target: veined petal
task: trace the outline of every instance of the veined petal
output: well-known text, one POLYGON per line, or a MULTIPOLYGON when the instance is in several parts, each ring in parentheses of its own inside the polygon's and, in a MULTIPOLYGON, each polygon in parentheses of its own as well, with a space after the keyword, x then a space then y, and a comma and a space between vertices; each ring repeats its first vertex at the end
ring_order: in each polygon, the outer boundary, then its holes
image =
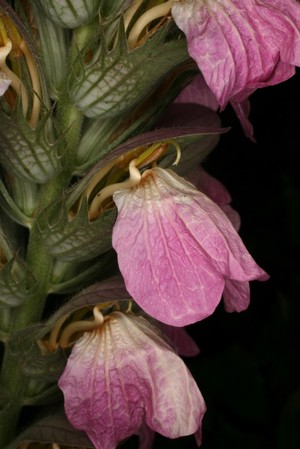
POLYGON ((246 98, 257 88, 279 83, 291 77, 295 73, 294 65, 300 65, 300 6, 297 0, 249 0, 245 1, 237 0, 227 0, 209 1, 198 0, 190 1, 174 1, 172 9, 174 20, 187 37, 189 53, 196 61, 208 85, 216 96, 222 108, 231 100, 240 102, 246 98))
POLYGON ((205 410, 205 405, 201 394, 193 378, 182 361, 162 338, 158 336, 156 329, 142 317, 113 312, 103 326, 90 333, 86 333, 74 346, 59 384, 65 396, 65 410, 69 420, 75 428, 85 431, 97 449, 114 449, 120 441, 134 434, 142 432, 145 424, 153 430, 171 438, 198 433, 205 410))
POLYGON ((215 202, 225 213, 233 225, 234 228, 237 232, 240 228, 241 221, 238 212, 231 207, 231 196, 229 192, 223 184, 218 180, 209 174, 200 166, 199 166, 189 174, 188 179, 192 184, 196 186, 198 190, 202 192, 215 202))
POLYGON ((113 230, 113 246, 118 254, 119 266, 124 278, 127 290, 139 305, 149 314, 162 322, 176 326, 183 326, 203 319, 213 313, 221 298, 225 284, 225 278, 243 281, 254 279, 267 279, 267 275, 252 259, 230 221, 222 210, 205 195, 197 190, 194 186, 172 172, 157 167, 144 173, 140 184, 134 188, 115 192, 114 199, 118 209, 118 217, 113 230))

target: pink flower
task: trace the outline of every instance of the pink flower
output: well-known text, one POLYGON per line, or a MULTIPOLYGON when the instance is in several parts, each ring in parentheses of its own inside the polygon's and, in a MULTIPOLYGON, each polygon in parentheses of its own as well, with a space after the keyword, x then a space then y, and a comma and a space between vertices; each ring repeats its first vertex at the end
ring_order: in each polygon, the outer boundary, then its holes
POLYGON ((208 85, 215 95, 223 109, 229 101, 242 102, 257 88, 278 84, 294 75, 296 66, 300 66, 300 3, 296 0, 193 0, 174 0, 172 11, 173 18, 180 29, 186 34, 189 52, 191 56, 197 63, 208 85))
MULTIPOLYGON (((192 81, 189 85, 186 86, 176 99, 174 103, 194 103, 202 105, 207 107, 215 111, 217 111, 219 107, 219 104, 214 94, 210 89, 206 83, 202 73, 199 73, 192 81)), ((253 127, 249 119, 250 109, 250 103, 248 99, 246 99, 241 102, 231 101, 231 105, 235 112, 239 120, 243 130, 246 136, 255 143, 254 132, 253 127)))
POLYGON ((74 346, 63 374, 59 381, 59 387, 63 390, 65 401, 65 409, 68 419, 75 428, 85 431, 96 449, 114 449, 120 441, 134 434, 140 434, 142 448, 151 443, 152 435, 151 429, 170 438, 176 438, 194 433, 199 444, 201 437, 201 423, 205 410, 205 403, 195 381, 183 362, 159 334, 158 330, 142 317, 114 311, 106 320, 103 325, 91 332, 87 332, 74 346))
POLYGON ((113 231, 113 246, 117 252, 119 267, 124 278, 127 290, 143 310, 158 320, 174 326, 184 326, 203 319, 212 314, 219 303, 224 292, 228 309, 239 311, 248 307, 249 297, 248 281, 256 279, 264 280, 269 277, 255 262, 251 257, 226 214, 212 201, 192 185, 171 171, 156 167, 143 173, 140 183, 133 188, 120 190, 114 193, 113 197, 118 209, 118 216, 113 231))
MULTIPOLYGON (((231 222, 235 230, 238 231, 241 223, 239 214, 231 207, 231 195, 221 182, 209 175, 202 167, 198 167, 189 175, 189 179, 198 189, 204 193, 217 204, 225 213, 231 222)), ((248 281, 239 282, 234 280, 226 279, 223 293, 224 305, 226 312, 243 311, 248 307, 250 300, 250 287, 248 281)))
POLYGON ((188 176, 188 181, 192 183, 195 187, 206 195, 222 209, 225 213, 233 225, 237 232, 240 228, 241 221, 238 212, 232 208, 230 204, 232 200, 231 196, 229 192, 226 188, 220 181, 213 177, 209 174, 200 166, 199 166, 191 172, 188 176))

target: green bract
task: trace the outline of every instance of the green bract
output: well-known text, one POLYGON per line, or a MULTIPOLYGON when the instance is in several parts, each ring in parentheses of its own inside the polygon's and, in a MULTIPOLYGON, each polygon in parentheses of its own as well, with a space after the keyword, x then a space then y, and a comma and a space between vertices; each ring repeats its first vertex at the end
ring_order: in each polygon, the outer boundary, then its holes
POLYGON ((172 24, 168 23, 158 31, 142 45, 130 50, 128 48, 127 39, 124 32, 123 23, 121 23, 118 32, 117 44, 111 50, 107 48, 104 36, 100 35, 100 45, 90 61, 86 63, 86 52, 80 54, 69 76, 68 85, 69 94, 76 107, 87 117, 94 118, 111 118, 127 112, 148 98, 154 90, 182 64, 189 60, 185 41, 179 38, 178 34, 172 35, 172 24))
POLYGON ((95 17, 98 11, 101 0, 38 0, 38 2, 43 9, 47 15, 53 22, 62 27, 67 28, 74 28, 89 22, 95 17))

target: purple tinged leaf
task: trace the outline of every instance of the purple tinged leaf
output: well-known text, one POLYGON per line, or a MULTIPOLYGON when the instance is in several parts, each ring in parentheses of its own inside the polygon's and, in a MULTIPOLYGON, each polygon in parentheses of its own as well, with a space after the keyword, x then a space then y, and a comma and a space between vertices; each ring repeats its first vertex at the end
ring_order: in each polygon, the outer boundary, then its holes
POLYGON ((215 95, 222 108, 230 101, 242 102, 257 88, 278 84, 294 75, 295 71, 294 66, 300 66, 300 6, 297 0, 250 0, 246 2, 239 0, 230 0, 208 1, 196 0, 194 1, 175 1, 172 8, 173 18, 180 29, 186 34, 189 53, 196 61, 208 85, 215 95))
MULTIPOLYGON (((114 199, 118 209, 118 216, 113 231, 113 246, 117 252, 119 267, 124 278, 127 290, 140 307, 159 321, 175 326, 184 326, 203 319, 212 314, 219 303, 227 280, 243 282, 255 279, 265 280, 269 277, 255 262, 248 252, 227 216, 215 203, 189 183, 171 171, 157 168, 144 172, 141 183, 133 188, 115 192, 114 199)), ((241 306, 236 305, 236 311, 241 306)))
POLYGON ((193 378, 182 361, 162 338, 158 336, 157 330, 143 317, 113 312, 101 327, 90 333, 85 333, 81 339, 77 341, 68 360, 66 368, 59 382, 65 398, 65 410, 69 420, 75 428, 85 431, 97 449, 113 449, 122 440, 132 435, 142 433, 144 440, 143 445, 152 438, 149 432, 145 432, 145 424, 152 430, 171 438, 198 433, 205 410, 205 405, 201 394, 193 378))

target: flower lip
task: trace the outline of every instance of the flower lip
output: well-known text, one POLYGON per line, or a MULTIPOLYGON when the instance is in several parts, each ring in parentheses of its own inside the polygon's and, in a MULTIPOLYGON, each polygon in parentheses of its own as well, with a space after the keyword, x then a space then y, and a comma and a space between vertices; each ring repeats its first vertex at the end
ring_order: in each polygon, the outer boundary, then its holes
POLYGON ((69 420, 75 428, 85 431, 97 449, 113 449, 122 440, 134 434, 139 434, 145 424, 151 429, 171 438, 192 434, 200 435, 202 418, 206 408, 201 394, 194 380, 182 361, 161 337, 157 329, 141 316, 114 311, 101 327, 91 332, 87 332, 74 346, 59 384, 65 398, 65 410, 69 420))
MULTIPOLYGON (((119 267, 124 278, 127 290, 142 309, 158 320, 174 326, 184 326, 203 319, 212 314, 220 301, 226 284, 230 281, 235 281, 242 288, 243 283, 254 279, 265 280, 269 277, 255 262, 248 252, 229 219, 223 211, 204 194, 200 192, 191 184, 171 171, 156 167, 145 173, 143 181, 134 188, 117 191, 113 197, 118 209, 118 215, 113 231, 113 246, 117 252, 119 267)), ((246 306, 246 299, 235 294, 235 310, 243 310, 246 306)), ((234 291, 227 288, 226 292, 234 291)))

